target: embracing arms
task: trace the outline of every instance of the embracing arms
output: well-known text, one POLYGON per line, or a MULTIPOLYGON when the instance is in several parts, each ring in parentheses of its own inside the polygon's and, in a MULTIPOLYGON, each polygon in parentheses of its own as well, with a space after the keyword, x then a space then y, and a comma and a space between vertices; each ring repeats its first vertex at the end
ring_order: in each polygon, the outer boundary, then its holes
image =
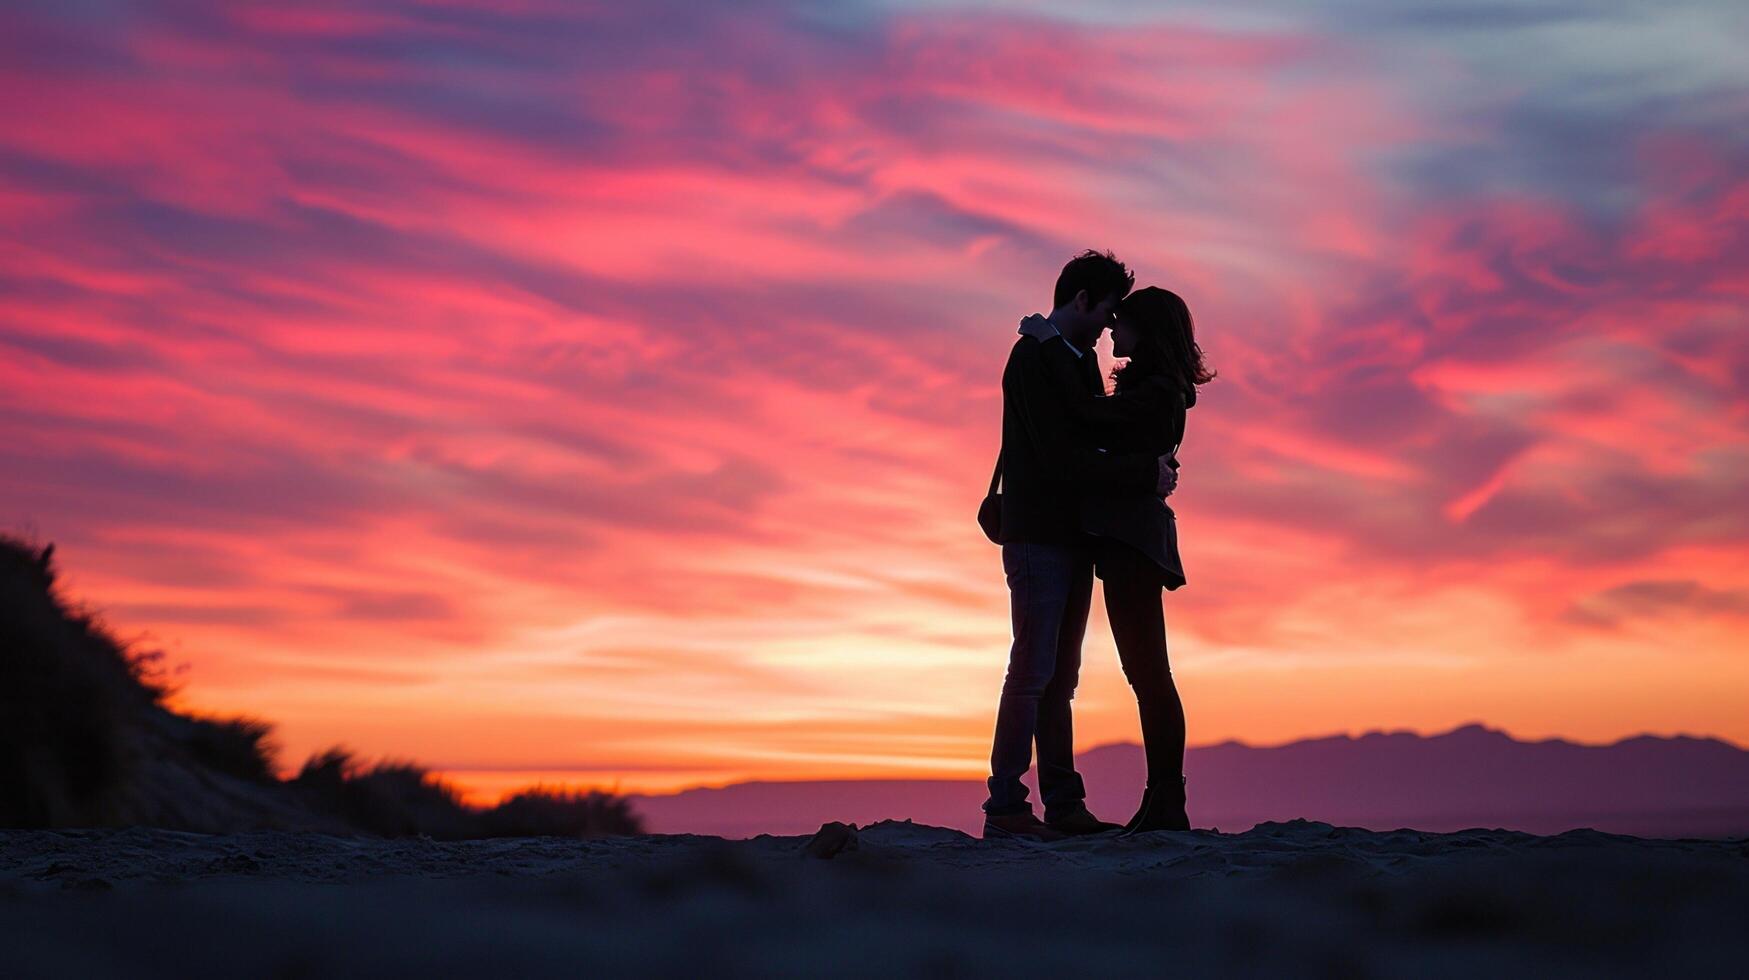
POLYGON ((1168 455, 1162 456, 1146 453, 1104 453, 1091 444, 1070 413, 1066 396, 1074 389, 1062 386, 1051 361, 1036 343, 1015 352, 1005 381, 1028 437, 1037 448, 1040 459, 1053 468, 1052 476, 1078 487, 1108 490, 1138 490, 1166 495, 1176 483, 1175 461, 1168 455))
POLYGON ((1083 368, 1065 342, 1049 342, 1060 338, 1056 330, 1046 317, 1035 315, 1022 320, 1020 334, 1041 340, 1041 352, 1053 386, 1060 394, 1064 408, 1074 422, 1087 428, 1099 442, 1120 435, 1148 434, 1147 442, 1158 445, 1162 451, 1176 444, 1182 436, 1181 423, 1182 397, 1164 378, 1152 378, 1133 390, 1108 396, 1094 393, 1078 374, 1083 368))

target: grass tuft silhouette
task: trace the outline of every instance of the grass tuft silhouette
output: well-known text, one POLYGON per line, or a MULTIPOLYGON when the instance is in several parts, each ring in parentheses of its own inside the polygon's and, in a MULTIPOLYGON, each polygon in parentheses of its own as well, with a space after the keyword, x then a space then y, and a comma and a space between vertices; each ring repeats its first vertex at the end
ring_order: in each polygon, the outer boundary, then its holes
POLYGON ((544 836, 593 837, 643 833, 642 822, 625 799, 602 791, 568 792, 537 787, 509 796, 483 815, 487 836, 544 836))

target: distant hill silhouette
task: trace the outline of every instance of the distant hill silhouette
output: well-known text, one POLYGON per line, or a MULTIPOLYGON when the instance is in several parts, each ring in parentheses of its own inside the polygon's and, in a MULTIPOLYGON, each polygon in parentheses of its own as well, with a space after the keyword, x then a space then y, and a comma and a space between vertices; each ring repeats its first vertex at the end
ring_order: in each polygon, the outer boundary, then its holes
MULTIPOLYGON (((1314 738, 1266 748, 1233 742, 1191 748, 1187 753, 1190 811, 1195 827, 1240 831, 1264 821, 1302 818, 1381 830, 1409 827, 1431 831, 1501 827, 1545 834, 1586 827, 1610 832, 1663 837, 1749 835, 1749 751, 1714 738, 1638 736, 1598 747, 1561 740, 1522 741, 1496 729, 1473 723, 1433 737, 1400 732, 1314 738)), ((984 788, 978 780, 870 780, 862 781, 750 782, 665 795, 628 797, 652 832, 694 832, 734 837, 810 832, 828 819, 864 824, 889 817, 978 832, 984 788)), ((1079 755, 1091 807, 1102 818, 1122 821, 1134 810, 1145 770, 1141 747, 1134 744, 1116 742, 1079 755)))

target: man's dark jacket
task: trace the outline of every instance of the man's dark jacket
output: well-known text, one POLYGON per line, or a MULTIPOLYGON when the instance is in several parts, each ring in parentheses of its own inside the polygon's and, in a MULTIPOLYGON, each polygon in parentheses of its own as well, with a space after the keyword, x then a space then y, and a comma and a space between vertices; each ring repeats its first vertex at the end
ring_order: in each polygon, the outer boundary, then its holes
MULTIPOLYGON (((1059 336, 1044 341, 1022 335, 1013 346, 1003 376, 1001 543, 1069 543, 1084 540, 1079 520, 1081 495, 1096 491, 1152 490, 1158 481, 1158 462, 1154 455, 1101 453, 1094 447, 1052 383, 1044 355, 1075 357, 1059 336), (1047 351, 1045 345, 1059 345, 1065 349, 1047 351)), ((1088 350, 1077 362, 1085 383, 1094 392, 1104 391, 1095 356, 1088 350)))

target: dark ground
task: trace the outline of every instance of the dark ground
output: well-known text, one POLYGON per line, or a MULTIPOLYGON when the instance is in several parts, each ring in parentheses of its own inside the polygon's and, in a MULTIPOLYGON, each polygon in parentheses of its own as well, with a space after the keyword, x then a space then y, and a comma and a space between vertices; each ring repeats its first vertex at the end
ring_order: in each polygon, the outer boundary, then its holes
POLYGON ((355 838, 278 832, 221 836, 150 830, 0 831, 0 977, 203 977, 699 975, 1065 975, 1478 976, 1743 976, 1749 951, 1749 845, 1741 841, 1651 841, 1581 831, 1548 838, 1500 831, 1378 833, 1297 821, 1235 834, 1158 832, 1142 839, 1084 838, 1051 845, 981 842, 951 830, 890 821, 859 831, 851 848, 824 859, 806 854, 806 837, 762 837, 740 842, 680 834, 579 840, 532 838, 452 842, 355 838))

